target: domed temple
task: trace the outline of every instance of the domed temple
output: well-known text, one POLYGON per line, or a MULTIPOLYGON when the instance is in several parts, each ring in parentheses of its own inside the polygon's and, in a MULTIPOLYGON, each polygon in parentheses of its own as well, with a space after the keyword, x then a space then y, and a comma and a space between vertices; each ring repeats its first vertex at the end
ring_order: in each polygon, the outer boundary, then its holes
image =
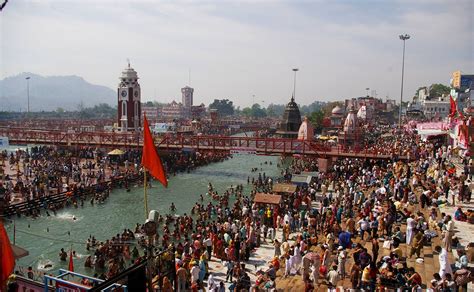
POLYGON ((293 96, 290 101, 287 105, 285 109, 282 120, 281 120, 279 128, 276 133, 279 137, 286 138, 297 138, 299 129, 301 124, 301 117, 300 112, 298 106, 294 100, 293 96))
POLYGON ((357 144, 361 139, 363 134, 360 125, 359 120, 356 113, 356 110, 352 108, 347 115, 343 125, 343 129, 339 133, 338 139, 340 144, 348 146, 353 146, 357 144))

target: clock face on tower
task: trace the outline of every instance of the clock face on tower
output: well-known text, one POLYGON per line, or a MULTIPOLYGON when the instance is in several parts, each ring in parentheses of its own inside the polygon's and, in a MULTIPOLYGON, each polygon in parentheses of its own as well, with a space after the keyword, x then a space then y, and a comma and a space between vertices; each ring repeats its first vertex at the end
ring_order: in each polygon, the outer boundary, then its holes
POLYGON ((127 91, 126 90, 122 90, 121 92, 121 96, 124 97, 128 96, 127 95, 127 91))
POLYGON ((138 94, 139 96, 138 91, 135 91, 134 93, 134 97, 138 98, 138 94))

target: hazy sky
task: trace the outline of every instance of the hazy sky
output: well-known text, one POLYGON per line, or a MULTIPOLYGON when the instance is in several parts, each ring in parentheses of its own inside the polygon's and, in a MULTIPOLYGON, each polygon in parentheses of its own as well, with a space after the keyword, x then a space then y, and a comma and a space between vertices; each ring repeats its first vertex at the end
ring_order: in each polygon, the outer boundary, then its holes
POLYGON ((407 41, 404 98, 410 98, 419 86, 438 82, 448 84, 452 71, 461 70, 467 73, 474 73, 474 0, 379 1, 230 1, 226 0, 206 1, 44 1, 12 0, 0 14, 0 79, 23 72, 30 72, 46 75, 80 75, 90 82, 116 88, 119 76, 128 57, 141 78, 142 100, 156 99, 165 102, 180 98, 180 88, 188 84, 188 70, 191 69, 191 86, 195 88, 195 102, 208 104, 215 98, 229 98, 242 107, 248 105, 253 101, 261 103, 287 103, 293 89, 293 67, 300 69, 297 76, 296 99, 298 103, 307 104, 317 100, 337 100, 364 95, 367 87, 376 90, 379 97, 400 98, 402 42, 397 35, 406 32, 413 37, 407 41))

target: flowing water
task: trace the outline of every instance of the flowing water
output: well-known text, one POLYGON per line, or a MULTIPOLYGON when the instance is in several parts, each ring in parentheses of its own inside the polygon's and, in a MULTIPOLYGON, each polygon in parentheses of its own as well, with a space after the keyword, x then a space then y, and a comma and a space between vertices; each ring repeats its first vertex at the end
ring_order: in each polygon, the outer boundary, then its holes
MULTIPOLYGON (((129 193, 122 189, 115 189, 104 203, 91 205, 87 200, 82 207, 77 208, 70 207, 59 211, 56 216, 44 216, 34 219, 24 217, 15 219, 16 227, 16 244, 29 250, 29 256, 18 260, 17 265, 24 267, 31 266, 42 271, 54 272, 61 268, 67 268, 67 262, 61 262, 58 255, 61 248, 68 250, 72 247, 77 253, 77 257, 74 261, 75 271, 88 274, 94 274, 93 270, 84 268, 84 261, 89 253, 85 247, 85 243, 90 234, 102 241, 109 239, 126 228, 134 230, 136 223, 143 223, 145 218, 143 188, 136 186, 129 193)), ((258 168, 261 173, 265 172, 267 176, 275 177, 280 175, 277 165, 279 157, 273 156, 241 155, 235 155, 232 159, 199 168, 190 173, 182 173, 170 178, 167 190, 154 180, 152 189, 148 189, 149 209, 156 210, 161 214, 168 212, 170 204, 174 202, 177 209, 177 214, 189 213, 201 194, 205 197, 205 202, 210 200, 205 195, 209 181, 220 194, 232 185, 242 184, 244 188, 244 194, 248 194, 247 177, 258 177, 258 172, 251 172, 251 168, 258 168), (272 161, 272 165, 263 163, 272 161)), ((10 222, 6 227, 11 240, 13 239, 13 226, 10 222)))

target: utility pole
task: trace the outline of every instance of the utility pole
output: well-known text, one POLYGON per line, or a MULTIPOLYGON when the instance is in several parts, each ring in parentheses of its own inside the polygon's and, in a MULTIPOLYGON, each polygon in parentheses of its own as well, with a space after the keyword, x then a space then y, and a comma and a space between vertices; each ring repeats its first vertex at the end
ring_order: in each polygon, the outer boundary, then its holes
POLYGON ((29 115, 30 111, 30 102, 29 87, 29 81, 31 77, 29 77, 29 76, 25 78, 27 82, 27 112, 29 115))
POLYGON ((292 70, 294 73, 294 86, 293 95, 293 99, 295 99, 296 89, 296 73, 300 70, 297 68, 293 68, 292 70))
POLYGON ((405 50, 405 44, 406 40, 410 39, 410 35, 406 34, 403 35, 399 35, 400 40, 404 41, 403 42, 403 46, 402 65, 401 86, 400 104, 399 113, 399 127, 401 130, 401 121, 402 109, 403 95, 404 77, 404 68, 405 50))

